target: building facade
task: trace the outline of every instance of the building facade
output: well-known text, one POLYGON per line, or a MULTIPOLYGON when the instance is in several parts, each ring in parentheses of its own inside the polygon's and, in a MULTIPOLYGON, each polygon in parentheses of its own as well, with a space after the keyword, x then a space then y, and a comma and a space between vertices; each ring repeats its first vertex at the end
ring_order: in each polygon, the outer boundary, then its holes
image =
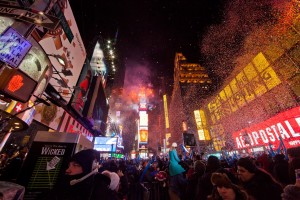
POLYGON ((202 102, 208 95, 211 88, 211 81, 205 68, 197 63, 189 63, 182 53, 176 53, 174 63, 174 85, 171 98, 170 97, 169 111, 170 129, 171 139, 169 139, 170 143, 172 142, 183 143, 182 136, 183 132, 193 133, 198 139, 197 133, 197 129, 196 124, 194 117, 194 110, 199 109, 202 102))
POLYGON ((300 28, 299 20, 295 20, 293 24, 288 27, 280 34, 270 33, 266 39, 268 43, 264 45, 253 54, 244 59, 244 63, 239 65, 225 81, 223 85, 217 93, 206 101, 200 108, 204 111, 213 145, 214 149, 219 151, 223 149, 229 151, 240 150, 244 152, 252 152, 269 150, 299 146, 300 142, 299 133, 299 123, 300 109, 299 111, 300 79, 299 69, 300 63, 299 57, 300 52, 299 33, 300 28))

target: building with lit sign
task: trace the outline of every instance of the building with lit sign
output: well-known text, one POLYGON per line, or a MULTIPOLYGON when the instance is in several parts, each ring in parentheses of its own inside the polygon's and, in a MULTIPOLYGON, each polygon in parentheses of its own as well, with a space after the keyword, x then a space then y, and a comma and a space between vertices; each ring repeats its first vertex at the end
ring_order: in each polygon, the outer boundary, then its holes
POLYGON ((276 150, 279 146, 281 140, 286 148, 294 147, 300 145, 299 124, 300 109, 299 111, 300 81, 299 67, 300 48, 299 21, 295 20, 293 25, 279 35, 270 35, 272 38, 268 44, 259 49, 256 55, 252 56, 235 68, 231 76, 227 78, 222 86, 216 95, 207 100, 202 108, 205 113, 211 137, 215 150, 221 150, 223 146, 225 150, 231 150, 260 151, 267 149, 271 146, 276 150))
POLYGON ((186 131, 197 135, 197 129, 195 120, 194 115, 194 110, 199 109, 203 100, 207 97, 209 92, 211 88, 211 81, 205 68, 197 63, 189 63, 182 53, 176 53, 174 63, 174 85, 170 102, 169 111, 169 120, 170 126, 171 142, 183 143, 182 140, 182 134, 184 131, 182 128, 182 123, 186 122, 187 129, 186 131))
MULTIPOLYGON (((57 3, 38 1, 34 1, 29 6, 40 11, 48 10, 43 16, 52 20, 52 24, 41 24, 30 18, 23 17, 22 20, 32 24, 33 30, 28 24, 12 19, 17 16, 1 17, 0 30, 2 36, 11 36, 16 39, 7 41, 2 39, 0 45, 1 49, 0 84, 1 96, 0 113, 3 120, 8 119, 8 123, 1 123, 1 132, 19 131, 15 135, 19 142, 17 145, 24 145, 30 146, 30 142, 38 130, 78 133, 83 135, 91 142, 93 138, 92 130, 88 123, 77 116, 70 105, 72 104, 71 100, 76 90, 76 85, 85 62, 86 54, 84 46, 70 6, 68 1, 65 2, 66 6, 61 7, 61 5, 57 3), (9 46, 18 48, 10 48, 9 57, 7 51, 9 46), (40 27, 47 26, 46 29, 40 27), (26 140, 22 138, 31 138, 26 140)), ((16 2, 12 2, 6 6, 14 5, 20 14, 30 11, 24 9, 16 2)))

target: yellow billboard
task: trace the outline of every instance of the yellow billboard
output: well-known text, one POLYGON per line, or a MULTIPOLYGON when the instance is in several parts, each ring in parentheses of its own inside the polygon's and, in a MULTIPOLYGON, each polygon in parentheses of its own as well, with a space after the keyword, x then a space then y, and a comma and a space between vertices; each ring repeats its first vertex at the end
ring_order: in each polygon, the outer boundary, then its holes
POLYGON ((165 135, 166 139, 166 145, 169 145, 170 144, 169 141, 170 136, 171 138, 171 133, 166 133, 166 137, 165 135))
POLYGON ((139 142, 142 143, 147 143, 148 141, 148 130, 144 129, 141 129, 139 133, 139 142))
POLYGON ((214 125, 217 121, 224 117, 229 115, 252 101, 256 98, 264 94, 281 83, 281 81, 264 55, 260 52, 254 57, 250 63, 246 66, 228 83, 218 95, 207 104, 207 108, 210 113, 211 120, 214 125))
POLYGON ((168 112, 167 99, 166 95, 163 95, 164 108, 165 120, 166 128, 169 128, 169 123, 168 112))
POLYGON ((207 127, 207 123, 204 111, 202 110, 194 110, 194 114, 197 127, 197 131, 199 140, 210 140, 210 135, 207 127))

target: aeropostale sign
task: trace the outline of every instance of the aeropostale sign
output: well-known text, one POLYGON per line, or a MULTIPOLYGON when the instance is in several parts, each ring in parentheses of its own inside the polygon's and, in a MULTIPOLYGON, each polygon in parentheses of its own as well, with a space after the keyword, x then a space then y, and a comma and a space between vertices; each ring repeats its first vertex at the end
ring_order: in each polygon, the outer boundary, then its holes
POLYGON ((248 128, 239 131, 232 134, 233 140, 234 138, 236 148, 240 149, 261 146, 268 146, 270 143, 274 148, 278 148, 280 143, 280 139, 283 141, 286 148, 292 148, 290 147, 300 146, 300 107, 297 107, 281 113, 261 123, 251 126, 248 128))

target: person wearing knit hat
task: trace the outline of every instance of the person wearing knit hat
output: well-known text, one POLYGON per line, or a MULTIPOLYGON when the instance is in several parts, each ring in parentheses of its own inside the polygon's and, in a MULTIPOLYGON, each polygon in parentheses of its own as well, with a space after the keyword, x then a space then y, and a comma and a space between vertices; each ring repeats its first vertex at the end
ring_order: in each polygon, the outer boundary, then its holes
POLYGON ((237 163, 238 175, 238 176, 242 183, 243 188, 246 190, 247 194, 257 200, 263 200, 268 199, 277 200, 281 200, 281 194, 283 191, 281 185, 275 181, 275 179, 268 173, 262 169, 256 167, 252 160, 249 158, 240 158, 237 163))
POLYGON ((229 178, 225 173, 213 173, 211 177, 211 182, 215 187, 213 190, 212 194, 210 195, 208 199, 213 200, 247 200, 248 198, 247 193, 241 190, 238 185, 233 184, 231 180, 229 178))

